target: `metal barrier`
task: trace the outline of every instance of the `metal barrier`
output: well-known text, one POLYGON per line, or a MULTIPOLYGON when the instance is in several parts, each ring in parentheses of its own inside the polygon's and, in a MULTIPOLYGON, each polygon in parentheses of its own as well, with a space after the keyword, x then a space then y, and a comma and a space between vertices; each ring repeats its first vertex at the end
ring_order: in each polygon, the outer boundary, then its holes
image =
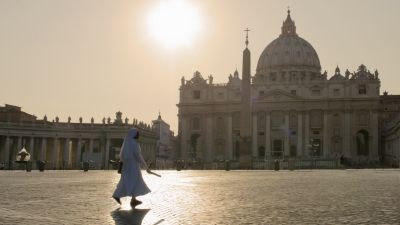
MULTIPOLYGON (((340 167, 339 163, 337 159, 279 159, 280 170, 281 169, 287 169, 291 170, 302 169, 336 169, 340 167)), ((275 159, 270 159, 266 160, 253 160, 252 167, 253 169, 266 170, 273 170, 274 168, 275 159)))

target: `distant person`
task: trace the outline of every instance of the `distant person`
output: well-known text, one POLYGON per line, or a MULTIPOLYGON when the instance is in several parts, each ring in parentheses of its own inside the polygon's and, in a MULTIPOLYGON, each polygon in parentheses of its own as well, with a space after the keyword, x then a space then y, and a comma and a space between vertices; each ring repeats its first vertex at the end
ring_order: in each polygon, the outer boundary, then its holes
POLYGON ((143 203, 135 198, 138 196, 144 195, 150 192, 150 190, 145 183, 142 176, 140 165, 147 169, 145 170, 149 173, 151 172, 144 159, 141 153, 140 147, 138 143, 139 134, 138 130, 133 128, 128 133, 124 140, 121 150, 120 155, 120 160, 122 163, 122 168, 121 177, 119 182, 113 195, 113 197, 120 205, 121 203, 120 198, 129 196, 133 196, 130 203, 133 208, 138 205, 143 203))
POLYGON ((343 155, 341 155, 340 158, 340 164, 343 165, 345 164, 345 159, 343 155))

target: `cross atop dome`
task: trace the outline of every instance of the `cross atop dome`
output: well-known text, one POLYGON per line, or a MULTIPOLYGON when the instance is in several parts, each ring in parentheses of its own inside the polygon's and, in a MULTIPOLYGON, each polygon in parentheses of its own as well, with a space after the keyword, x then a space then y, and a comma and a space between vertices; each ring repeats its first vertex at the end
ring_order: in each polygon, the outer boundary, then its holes
POLYGON ((287 14, 288 12, 286 20, 284 21, 281 30, 282 28, 282 32, 281 35, 297 35, 296 32, 296 27, 294 22, 291 18, 290 13, 290 7, 288 7, 287 14))

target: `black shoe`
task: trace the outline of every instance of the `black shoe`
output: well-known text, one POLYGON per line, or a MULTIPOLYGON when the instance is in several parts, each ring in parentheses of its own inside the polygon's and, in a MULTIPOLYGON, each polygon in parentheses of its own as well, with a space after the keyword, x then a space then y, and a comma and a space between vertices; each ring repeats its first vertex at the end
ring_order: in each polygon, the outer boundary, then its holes
POLYGON ((116 200, 118 204, 121 204, 120 198, 116 197, 113 196, 113 197, 115 200, 115 202, 116 200))

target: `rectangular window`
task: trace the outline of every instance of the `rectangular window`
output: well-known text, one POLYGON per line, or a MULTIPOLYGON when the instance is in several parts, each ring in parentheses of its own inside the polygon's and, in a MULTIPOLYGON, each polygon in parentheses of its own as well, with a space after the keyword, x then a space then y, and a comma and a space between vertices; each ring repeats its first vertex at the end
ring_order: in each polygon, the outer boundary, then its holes
POLYGON ((196 99, 200 99, 200 95, 201 97, 200 92, 201 94, 200 90, 197 90, 193 91, 193 98, 196 99))
POLYGON ((259 91, 259 96, 264 96, 265 92, 263 91, 259 91))
POLYGON ((335 96, 339 96, 340 94, 340 89, 336 88, 333 90, 333 95, 335 96))
POLYGON ((366 95, 366 85, 359 85, 358 93, 361 95, 366 95))
POLYGON ((296 95, 296 93, 297 95, 296 90, 292 90, 289 92, 293 95, 296 95))

